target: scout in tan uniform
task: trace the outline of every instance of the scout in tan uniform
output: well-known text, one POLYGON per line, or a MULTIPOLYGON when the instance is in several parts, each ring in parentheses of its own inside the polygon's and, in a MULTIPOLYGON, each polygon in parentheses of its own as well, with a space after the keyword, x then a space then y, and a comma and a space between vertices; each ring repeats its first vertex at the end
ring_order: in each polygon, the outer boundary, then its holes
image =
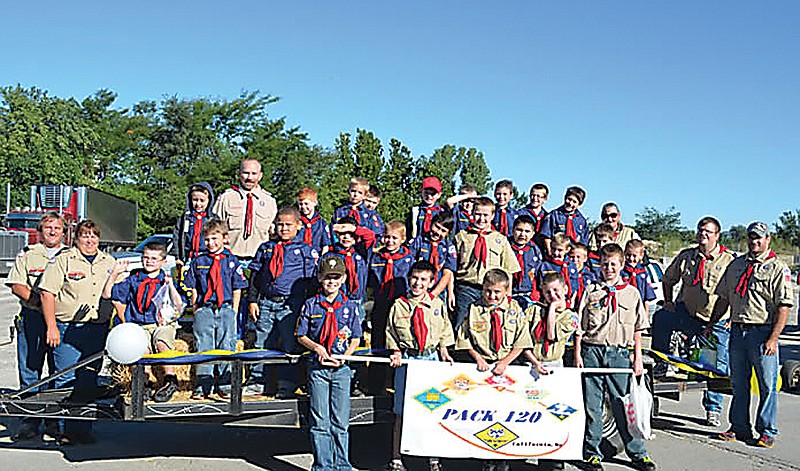
MULTIPOLYGON (((575 337, 575 363, 577 367, 608 368, 633 368, 635 376, 641 376, 644 371, 642 359, 641 338, 642 332, 649 327, 648 316, 638 290, 624 282, 620 276, 624 263, 623 249, 618 245, 611 242, 600 249, 602 281, 591 284, 586 288, 580 303, 578 312, 581 320, 580 336, 575 337), (632 364, 630 347, 634 348, 632 364)), ((608 391, 612 405, 613 414, 627 453, 636 468, 648 470, 656 469, 655 464, 646 451, 643 440, 631 436, 627 431, 627 422, 621 399, 629 390, 630 375, 626 373, 616 374, 584 374, 584 397, 587 421, 584 441, 585 469, 601 469, 603 456, 600 447, 603 425, 603 406, 604 390, 608 391)))
MULTIPOLYGON (((470 306, 468 314, 458 330, 456 350, 465 350, 475 360, 479 371, 487 371, 491 368, 488 362, 493 362, 492 374, 502 378, 507 366, 511 363, 526 349, 532 347, 527 320, 524 313, 516 301, 511 298, 511 279, 506 271, 495 267, 487 271, 483 279, 482 299, 470 306)), ((507 462, 488 461, 484 463, 484 470, 510 469, 507 462)))
MULTIPOLYGON (((666 270, 663 277, 664 305, 653 317, 653 334, 652 349, 668 353, 670 340, 674 331, 680 331, 690 336, 699 334, 705 327, 709 320, 717 297, 715 290, 725 270, 737 255, 719 243, 721 225, 718 220, 712 217, 704 217, 697 223, 697 246, 685 249, 680 252, 666 270), (673 288, 680 283, 681 288, 677 297, 677 302, 673 302, 673 288)), ((716 368, 727 375, 728 368, 728 343, 729 339, 728 316, 727 311, 713 327, 712 333, 716 340, 717 350, 717 359, 716 368)), ((703 405, 706 412, 706 423, 710 426, 719 426, 723 403, 723 395, 717 392, 708 390, 704 392, 703 405)), ((657 375, 663 375, 666 371, 666 363, 659 363, 653 372, 657 375)))
MULTIPOLYGON (((602 206, 600 217, 602 222, 608 224, 613 230, 611 241, 624 248, 629 240, 640 240, 641 238, 632 227, 626 226, 621 222, 621 213, 616 203, 612 202, 608 202, 602 206)), ((600 244, 593 232, 589 239, 589 248, 592 250, 597 250, 604 244, 600 244)))
MULTIPOLYGON (((390 310, 386 330, 386 347, 393 351, 390 365, 396 368, 395 377, 394 412, 396 416, 393 437, 393 457, 387 468, 392 471, 405 471, 400 452, 400 440, 402 425, 403 402, 405 387, 406 367, 401 367, 402 359, 406 358, 437 361, 453 361, 446 348, 455 344, 452 328, 448 318, 446 308, 441 298, 431 295, 428 290, 432 287, 436 271, 436 267, 428 261, 422 260, 414 263, 410 269, 409 278, 408 295, 395 300, 390 310)), ((438 471, 442 469, 438 458, 432 457, 429 460, 429 471, 438 471)))
POLYGON ((779 368, 778 339, 786 324, 789 313, 794 301, 790 270, 769 247, 771 240, 768 227, 764 222, 753 222, 747 228, 749 254, 738 257, 729 265, 716 289, 717 301, 705 332, 709 333, 730 308, 731 331, 730 336, 730 377, 733 395, 729 413, 730 429, 719 436, 724 440, 752 441, 752 431, 749 413, 750 407, 750 384, 751 370, 755 370, 759 388, 759 403, 755 428, 759 437, 756 445, 767 448, 771 448, 778 433, 777 422, 777 380, 779 368))
POLYGON ((268 240, 272 225, 277 213, 277 205, 275 199, 259 185, 263 175, 260 163, 254 159, 246 159, 241 163, 239 173, 241 186, 234 186, 223 193, 214 205, 213 212, 229 225, 229 243, 230 251, 240 259, 248 260, 253 258, 260 245, 268 240))
MULTIPOLYGON (((40 380, 47 352, 46 335, 46 327, 41 310, 38 287, 41 276, 49 260, 64 247, 62 241, 65 224, 63 218, 55 212, 47 212, 40 220, 37 226, 37 230, 41 243, 28 246, 19 252, 14 265, 6 280, 6 284, 20 300, 21 311, 17 319, 17 356, 20 388, 25 388, 40 380)), ((28 418, 24 418, 19 429, 12 439, 17 440, 31 439, 39 435, 38 431, 41 420, 28 418)))
POLYGON ((475 206, 473 210, 473 223, 465 230, 458 232, 455 237, 454 242, 458 258, 455 279, 456 314, 455 325, 457 330, 468 313, 471 305, 481 298, 482 289, 481 285, 485 275, 489 270, 497 268, 503 270, 510 276, 521 270, 519 264, 506 236, 492 230, 491 223, 494 216, 495 206, 491 199, 484 197, 476 198, 475 206))
MULTIPOLYGON (((91 220, 85 220, 78 224, 76 231, 75 247, 60 252, 47 266, 40 282, 42 312, 47 326, 46 340, 52 351, 55 369, 59 371, 73 365, 79 361, 103 350, 108 329, 109 318, 113 309, 110 300, 101 301, 101 294, 115 263, 114 258, 98 250, 100 230, 91 220)), ((55 389, 74 385, 74 395, 81 395, 95 388, 98 365, 93 368, 89 366, 63 376, 53 381, 55 389)), ((76 443, 90 443, 94 441, 91 431, 91 421, 67 421, 60 442, 64 445, 76 443)))
POLYGON ((562 367, 566 344, 570 337, 577 329, 577 314, 566 307, 567 289, 563 277, 558 273, 545 275, 541 287, 542 301, 533 303, 525 312, 530 326, 533 348, 524 351, 525 356, 534 366, 539 374, 549 374, 547 367, 562 367))

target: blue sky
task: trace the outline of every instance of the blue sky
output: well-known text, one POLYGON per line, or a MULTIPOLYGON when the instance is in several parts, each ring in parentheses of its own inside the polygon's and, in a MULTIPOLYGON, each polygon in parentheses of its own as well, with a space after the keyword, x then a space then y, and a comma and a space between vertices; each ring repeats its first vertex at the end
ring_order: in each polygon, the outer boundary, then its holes
POLYGON ((409 1, 400 2, 232 2, 185 1, 13 3, 5 6, 0 25, 3 53, 0 62, 0 85, 39 86, 58 96, 83 98, 104 87, 119 93, 118 106, 166 96, 235 98, 243 90, 257 90, 282 98, 271 112, 308 132, 313 143, 331 147, 338 133, 359 127, 374 131, 385 142, 396 136, 418 156, 448 143, 483 150, 494 179, 511 178, 523 189, 540 180, 551 186, 551 208, 560 202, 565 186, 578 183, 589 191, 583 212, 595 220, 604 201, 617 200, 628 223, 647 205, 663 210, 675 205, 690 228, 703 214, 717 215, 726 227, 759 219, 774 222, 783 210, 800 208, 797 196, 798 152, 800 142, 800 2, 535 2, 409 1))

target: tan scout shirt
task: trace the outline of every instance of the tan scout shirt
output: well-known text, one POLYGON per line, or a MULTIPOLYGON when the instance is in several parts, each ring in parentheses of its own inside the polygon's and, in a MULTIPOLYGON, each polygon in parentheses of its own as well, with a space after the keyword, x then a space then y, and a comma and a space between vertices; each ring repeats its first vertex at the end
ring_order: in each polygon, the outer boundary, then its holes
POLYGON ((413 299, 407 299, 403 297, 395 300, 389 312, 386 333, 386 344, 388 349, 397 350, 404 350, 408 349, 419 350, 414 333, 411 319, 415 308, 420 304, 423 309, 425 323, 428 329, 425 345, 425 350, 450 346, 455 343, 453 330, 443 303, 439 297, 429 298, 421 302, 413 299))
MULTIPOLYGON (((620 224, 621 230, 616 231, 612 241, 624 249, 628 241, 633 240, 641 240, 641 237, 637 234, 633 228, 620 224)), ((594 233, 590 233, 589 246, 591 250, 598 250, 597 242, 594 233)))
POLYGON ((555 321, 555 341, 550 343, 548 347, 548 353, 544 355, 544 342, 546 338, 546 329, 543 336, 537 341, 534 331, 539 322, 545 319, 548 311, 548 306, 540 303, 533 303, 526 311, 526 315, 529 321, 530 332, 533 345, 532 351, 536 359, 547 362, 561 359, 564 355, 566 344, 572 334, 577 330, 578 326, 577 322, 578 316, 574 311, 567 309, 558 312, 555 321))
MULTIPOLYGON (((734 260, 736 254, 728 250, 722 252, 719 245, 709 254, 710 258, 705 261, 705 275, 701 283, 693 284, 700 262, 704 258, 698 247, 684 249, 675 258, 664 273, 663 280, 674 286, 681 282, 681 290, 678 294, 677 301, 684 303, 689 313, 706 322, 710 319, 717 297, 715 290, 729 264, 734 260)), ((729 315, 728 311, 720 320, 728 319, 729 315)))
POLYGON ((485 235, 487 250, 486 267, 473 257, 473 249, 478 235, 465 230, 456 234, 454 241, 458 258, 457 263, 456 280, 463 283, 482 284, 484 275, 489 269, 498 268, 507 272, 510 276, 521 270, 520 266, 506 237, 495 231, 485 235))
POLYGON ((111 315, 112 307, 110 300, 104 300, 101 305, 101 293, 115 263, 115 258, 99 250, 94 262, 90 264, 77 248, 73 247, 59 253, 54 259, 49 262, 41 279, 39 288, 56 296, 56 320, 62 322, 107 322, 111 315))
POLYGON ((219 197, 214 205, 213 212, 229 224, 229 247, 231 252, 239 258, 250 258, 254 257, 259 246, 269 240, 269 234, 274 220, 277 214, 277 203, 270 193, 258 186, 251 191, 254 196, 253 203, 253 232, 248 238, 244 238, 245 220, 247 205, 247 192, 241 189, 229 188, 219 197))
MULTIPOLYGON (((24 247, 18 254, 13 267, 6 280, 5 284, 10 287, 14 285, 25 285, 35 293, 38 288, 39 281, 50 258, 46 248, 43 244, 40 243, 24 247)), ((33 304, 24 303, 20 299, 20 304, 26 308, 41 311, 41 307, 38 301, 38 297, 32 293, 31 300, 37 301, 33 304)))
POLYGON ((604 302, 609 293, 604 289, 605 283, 599 282, 587 286, 580 303, 579 312, 581 322, 582 340, 588 344, 622 347, 630 347, 634 345, 634 333, 645 330, 649 327, 649 318, 638 290, 630 285, 616 291, 617 311, 613 313, 613 304, 609 302, 604 302))
POLYGON ((531 339, 526 316, 516 301, 511 300, 511 302, 505 301, 501 307, 502 311, 500 315, 503 328, 503 340, 501 348, 496 353, 491 347, 491 308, 480 303, 471 305, 469 313, 462 323, 456 344, 456 350, 467 350, 471 348, 475 350, 487 361, 497 361, 505 357, 515 348, 523 349, 532 347, 531 339))
POLYGON ((768 252, 762 254, 758 257, 744 297, 735 292, 736 287, 749 262, 754 259, 749 255, 742 255, 737 257, 728 267, 717 287, 717 294, 729 303, 731 321, 736 323, 755 324, 772 324, 775 320, 778 307, 784 305, 791 307, 794 303, 793 289, 791 279, 791 273, 788 267, 776 257, 768 259, 768 252))

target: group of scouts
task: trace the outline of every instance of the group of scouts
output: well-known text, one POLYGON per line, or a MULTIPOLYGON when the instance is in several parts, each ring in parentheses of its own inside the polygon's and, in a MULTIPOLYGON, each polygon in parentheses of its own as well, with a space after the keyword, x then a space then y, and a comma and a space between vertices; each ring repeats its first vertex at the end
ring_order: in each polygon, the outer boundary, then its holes
MULTIPOLYGON (((509 364, 526 360, 542 375, 563 364, 566 342, 572 338, 575 346, 571 363, 579 367, 631 368, 637 377, 643 373, 642 334, 649 326, 648 305, 655 297, 644 267, 644 245, 632 229, 624 226, 615 203, 603 205, 600 224, 591 231, 579 209, 587 195, 580 186, 566 189, 563 204, 549 213, 543 207, 549 196, 548 186, 537 182, 530 190, 530 205, 512 209, 513 182, 504 179, 495 185, 495 201, 466 186, 442 203, 442 183, 434 176, 423 179, 420 204, 411 208, 407 220, 383 222, 376 210, 381 193, 361 177, 350 180, 348 201, 336 210, 330 224, 317 213, 317 192, 306 187, 297 193, 297 206, 278 209, 273 198, 258 185, 263 175, 259 162, 248 158, 240 167, 240 182, 215 201, 213 189, 203 182, 189 187, 186 210, 175 227, 175 247, 195 317, 193 327, 196 351, 236 349, 238 313, 242 302, 255 335, 255 347, 297 353, 304 349, 315 353, 306 367, 314 470, 350 469, 348 438, 350 396, 363 387, 378 395, 386 389, 386 377, 380 369, 355 372, 336 355, 351 355, 363 342, 363 331, 370 331, 369 347, 376 353, 388 351, 392 367, 400 367, 404 358, 452 361, 451 355, 477 362, 477 369, 502 375, 509 364), (369 317, 365 309, 368 300, 373 301, 369 317)), ((760 443, 771 446, 775 433, 776 398, 770 384, 772 359, 777 372, 777 339, 792 301, 791 289, 775 283, 789 279, 788 270, 769 250, 769 231, 762 222, 748 227, 749 253, 737 258, 719 244, 719 221, 705 217, 698 225, 698 246, 682 251, 665 273, 665 307, 654 316, 654 348, 667 350, 671 332, 679 330, 717 336, 718 344, 727 346, 727 323, 731 321, 731 370, 734 391, 730 430, 720 435, 725 439, 742 439, 752 433, 748 414, 749 394, 740 393, 745 369, 754 362, 764 381, 757 425, 760 443), (672 289, 680 279, 682 286, 676 302, 672 301, 672 289), (738 341, 742 346, 738 356, 733 353, 738 341)), ((143 268, 116 282, 127 266, 121 261, 108 268, 100 299, 110 299, 120 321, 142 324, 150 335, 152 352, 172 349, 176 331, 153 304, 154 294, 166 284, 176 305, 181 301, 164 267, 167 247, 152 243, 144 249, 143 268)), ((602 391, 611 394, 613 411, 628 454, 637 469, 656 469, 641 440, 630 437, 619 399, 628 392, 630 376, 625 374, 584 375, 587 424, 584 447, 585 467, 602 470, 602 391)), ((294 397, 298 371, 291 367, 253 368, 244 393, 294 397)), ((213 393, 226 398, 230 391, 230 372, 225 365, 198 364, 192 398, 203 399, 213 393)), ((398 368, 395 380, 395 432, 390 470, 405 470, 399 450, 405 368, 398 368)), ((155 401, 167 401, 178 387, 173 371, 167 371, 164 383, 153 390, 155 401)), ((722 399, 710 393, 704 399, 708 416, 718 425, 722 399)), ((16 291, 26 309, 36 311, 35 295, 16 291)), ((8 277, 11 288, 36 279, 36 271, 20 278, 8 277)), ((485 462, 485 470, 509 470, 508 461, 485 462)), ((43 239, 48 258, 60 263, 45 232, 43 239)), ((41 366, 34 361, 25 381, 41 373, 41 366)), ((443 470, 440 460, 432 456, 428 463, 430 470, 443 470)), ((562 468, 564 463, 539 461, 541 467, 562 468)), ((23 361, 31 355, 20 353, 20 378, 23 382, 23 361)), ((727 368, 727 351, 718 360, 727 368)))

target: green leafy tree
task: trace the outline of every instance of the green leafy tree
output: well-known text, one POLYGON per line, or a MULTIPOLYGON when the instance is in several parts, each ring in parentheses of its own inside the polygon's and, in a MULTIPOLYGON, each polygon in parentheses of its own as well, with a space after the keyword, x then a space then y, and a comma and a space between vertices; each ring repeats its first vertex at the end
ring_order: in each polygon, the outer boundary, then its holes
POLYGON ((635 218, 635 229, 640 236, 646 239, 657 240, 670 236, 675 237, 681 237, 681 231, 685 229, 681 225, 681 215, 674 207, 670 207, 667 211, 660 211, 652 207, 645 207, 641 213, 636 213, 635 218))
POLYGON ((459 175, 462 185, 468 185, 474 187, 479 195, 487 194, 491 188, 491 184, 490 171, 484 159, 483 153, 474 148, 459 147, 458 152, 458 156, 460 164, 460 168, 459 175))
POLYGON ((385 222, 394 219, 404 220, 407 213, 414 203, 414 196, 419 192, 414 190, 419 184, 413 174, 414 162, 410 150, 397 139, 391 138, 386 167, 380 178, 380 186, 383 196, 381 203, 378 210, 385 222))
POLYGON ((442 184, 442 199, 452 196, 456 190, 455 185, 456 177, 460 167, 460 160, 455 146, 449 144, 434 150, 430 157, 422 156, 417 160, 415 172, 418 180, 422 181, 425 177, 432 176, 438 177, 442 184))
POLYGON ((373 132, 361 129, 357 129, 355 143, 353 149, 353 153, 355 161, 354 169, 355 174, 350 177, 362 177, 367 179, 371 184, 375 184, 379 179, 384 165, 383 154, 383 148, 380 140, 375 136, 373 132))
POLYGON ((513 187, 513 197, 510 205, 514 208, 522 208, 526 206, 529 201, 528 194, 524 190, 520 190, 515 184, 513 187))
POLYGON ((775 229, 776 235, 788 242, 795 247, 800 247, 800 209, 793 211, 784 211, 775 225, 775 229))
POLYGON ((318 192, 319 205, 318 210, 322 215, 330 220, 335 209, 347 200, 349 182, 355 173, 355 157, 352 150, 351 137, 350 133, 341 133, 335 141, 333 152, 324 152, 321 156, 321 165, 324 171, 318 192))

